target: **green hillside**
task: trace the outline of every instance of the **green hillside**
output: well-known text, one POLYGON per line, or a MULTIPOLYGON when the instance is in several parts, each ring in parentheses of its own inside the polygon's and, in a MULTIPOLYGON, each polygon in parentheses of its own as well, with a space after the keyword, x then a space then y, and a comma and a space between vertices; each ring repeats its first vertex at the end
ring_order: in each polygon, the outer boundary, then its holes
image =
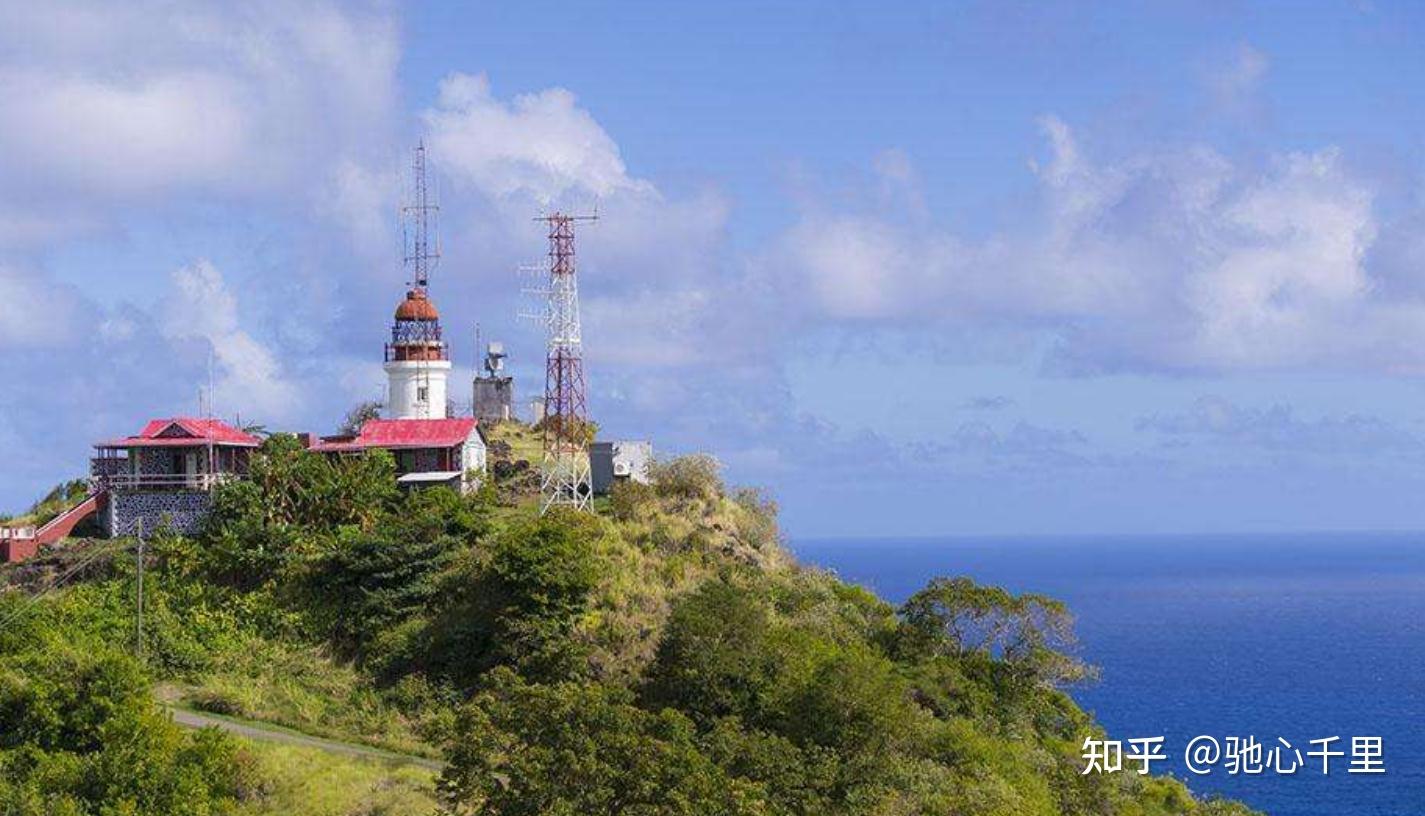
POLYGON ((655 485, 624 485, 593 515, 536 516, 528 460, 538 451, 527 428, 497 427, 493 483, 469 498, 441 489, 403 495, 395 489, 388 456, 328 462, 281 435, 268 439, 248 481, 221 487, 207 531, 191 539, 160 535, 148 542, 144 576, 144 636, 140 653, 135 622, 136 564, 131 542, 81 542, 4 571, 0 607, 0 814, 640 814, 1246 814, 1239 804, 1197 801, 1176 781, 1130 774, 1081 776, 1080 744, 1098 729, 1062 690, 1092 675, 1073 655, 1069 612, 1049 598, 1014 595, 961 578, 938 579, 900 608, 790 558, 780 543, 773 504, 757 491, 727 489, 711 459, 690 456, 655 466, 655 485), (242 739, 210 729, 185 731, 169 721, 164 703, 278 724, 300 732, 446 762, 442 773, 242 739))

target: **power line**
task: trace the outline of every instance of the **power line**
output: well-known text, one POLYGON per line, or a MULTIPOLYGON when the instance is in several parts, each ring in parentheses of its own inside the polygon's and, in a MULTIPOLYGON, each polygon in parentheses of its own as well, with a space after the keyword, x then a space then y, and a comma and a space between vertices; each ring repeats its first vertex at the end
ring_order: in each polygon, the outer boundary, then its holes
POLYGON ((46 597, 79 572, 91 565, 101 557, 124 545, 124 541, 116 541, 94 549, 81 560, 63 572, 51 577, 44 588, 29 598, 22 606, 0 621, 0 631, 2 631, 46 597))

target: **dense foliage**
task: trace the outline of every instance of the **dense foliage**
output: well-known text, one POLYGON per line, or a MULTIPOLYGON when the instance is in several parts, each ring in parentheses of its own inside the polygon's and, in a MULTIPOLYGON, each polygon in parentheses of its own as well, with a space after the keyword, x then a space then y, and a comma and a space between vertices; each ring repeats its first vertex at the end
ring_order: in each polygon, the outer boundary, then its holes
MULTIPOLYGON (((1099 730, 1061 689, 1090 675, 1073 654, 1070 614, 1054 600, 981 586, 965 578, 937 579, 900 607, 788 559, 777 538, 774 504, 755 491, 727 491, 711 458, 691 457, 657 464, 652 485, 620 484, 603 515, 538 515, 496 485, 469 497, 438 489, 405 494, 394 489, 389 456, 329 459, 308 454, 290 437, 267 439, 249 481, 221 487, 208 530, 195 538, 154 541, 147 672, 192 690, 191 703, 415 751, 439 748, 448 762, 439 794, 451 814, 1161 814, 1245 814, 1234 804, 1197 802, 1177 781, 1131 775, 1081 776, 1080 744, 1099 730)), ((54 648, 22 635, 1 638, 0 725, 12 718, 23 745, 3 749, 90 757, 100 776, 113 742, 93 737, 103 727, 146 734, 155 776, 208 802, 261 794, 229 747, 212 734, 181 740, 143 704, 145 677, 112 650, 128 641, 127 612, 133 576, 122 558, 97 567, 89 580, 42 608, 47 624, 74 642, 100 644, 92 671, 123 692, 100 726, 78 705, 65 723, 13 711, 64 707, 57 703, 11 705, 51 671, 85 672, 26 663, 54 648)), ((27 796, 73 796, 78 803, 119 801, 66 765, 20 778, 27 796)))
POLYGON ((108 651, 92 654, 77 652, 50 641, 46 648, 6 651, 0 659, 0 814, 7 816, 70 816, 126 814, 199 816, 227 812, 242 798, 253 794, 258 786, 250 763, 230 738, 214 730, 182 733, 154 703, 146 677, 131 659, 108 651))

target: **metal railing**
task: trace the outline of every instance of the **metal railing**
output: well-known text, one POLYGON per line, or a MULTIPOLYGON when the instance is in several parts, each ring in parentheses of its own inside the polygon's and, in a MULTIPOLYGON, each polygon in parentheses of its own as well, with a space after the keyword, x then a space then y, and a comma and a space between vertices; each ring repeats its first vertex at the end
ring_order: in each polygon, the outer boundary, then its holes
POLYGON ((125 490, 158 489, 176 489, 209 490, 217 485, 243 478, 240 474, 224 473, 171 474, 145 474, 118 473, 114 474, 94 476, 93 482, 98 488, 125 490))

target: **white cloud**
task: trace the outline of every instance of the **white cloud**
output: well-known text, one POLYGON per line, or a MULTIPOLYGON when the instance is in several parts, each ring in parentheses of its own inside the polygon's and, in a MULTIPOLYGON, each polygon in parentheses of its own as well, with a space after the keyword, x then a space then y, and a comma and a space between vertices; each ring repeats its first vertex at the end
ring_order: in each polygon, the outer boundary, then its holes
POLYGON ((186 193, 231 195, 322 195, 328 180, 347 161, 371 162, 389 129, 395 107, 396 27, 385 11, 342 8, 317 0, 295 3, 201 4, 65 2, 9 8, 0 38, 0 131, 6 134, 5 150, 0 153, 0 238, 14 246, 123 217, 123 206, 186 193))
POLYGON ((1377 417, 1359 414, 1300 419, 1289 405, 1276 404, 1263 408, 1241 405, 1215 395, 1199 398, 1186 412, 1146 415, 1137 422, 1138 429, 1159 434, 1172 446, 1184 441, 1203 441, 1238 450, 1247 449, 1288 454, 1313 454, 1352 457, 1364 454, 1397 454, 1418 457, 1425 449, 1425 443, 1413 433, 1377 417))
POLYGON ((1396 241, 1390 258, 1372 253, 1382 231, 1372 184, 1350 172, 1337 148, 1278 154, 1262 165, 1230 160, 1206 147, 1147 152, 1114 161, 1092 160, 1065 122, 1051 116, 1043 121, 1050 157, 1032 167, 1039 182, 1037 209, 1024 215, 1019 229, 974 242, 900 212, 805 212, 760 264, 784 275, 783 299, 800 309, 805 321, 848 320, 886 325, 1012 327, 1057 338, 1060 363, 1080 369, 1228 370, 1317 366, 1417 368, 1425 365, 1425 299, 1418 285, 1402 284, 1421 272, 1373 265, 1411 256, 1408 242, 1396 241))
POLYGON ((484 193, 497 198, 524 193, 547 205, 573 193, 600 198, 627 191, 651 192, 652 186, 629 177, 616 142, 606 133, 589 112, 577 106, 574 94, 560 87, 518 96, 508 102, 495 98, 486 75, 454 74, 442 81, 436 107, 426 113, 431 149, 454 176, 474 183, 484 193))
MULTIPOLYGON (((440 201, 446 251, 435 285, 435 296, 443 302, 468 296, 481 302, 488 322, 493 292, 512 290, 518 285, 510 262, 504 284, 494 287, 472 280, 460 258, 543 260, 546 249, 543 228, 531 219, 545 210, 587 213, 597 204, 601 221, 577 226, 577 243, 586 345, 590 359, 643 369, 663 370, 707 362, 734 342, 749 311, 734 306, 743 282, 726 260, 725 231, 730 205, 716 190, 701 190, 685 196, 667 196, 651 182, 631 174, 614 139, 569 90, 552 88, 507 99, 496 96, 487 77, 456 74, 443 80, 436 105, 423 114, 431 163, 454 191, 440 201)), ((527 303, 525 311, 538 311, 538 304, 527 303)))
POLYGON ((88 188, 88 192, 109 196, 151 194, 177 184, 241 184, 251 180, 244 174, 231 172, 247 150, 252 124, 236 83, 221 75, 196 71, 173 72, 136 81, 80 76, 56 76, 50 71, 0 72, 0 124, 6 132, 6 175, 37 186, 45 182, 88 188))
POLYGON ((0 265, 0 353, 23 349, 52 348, 65 345, 77 338, 86 309, 78 293, 69 287, 51 285, 28 270, 0 265))
POLYGON ((174 343, 197 339, 210 343, 215 359, 217 380, 212 397, 216 411, 228 411, 236 407, 276 419, 289 418, 298 414, 301 407, 301 392, 297 385, 287 379, 278 355, 257 340, 240 325, 238 301, 217 269, 208 261, 201 261, 176 271, 172 277, 174 292, 160 306, 160 326, 164 336, 174 343))

